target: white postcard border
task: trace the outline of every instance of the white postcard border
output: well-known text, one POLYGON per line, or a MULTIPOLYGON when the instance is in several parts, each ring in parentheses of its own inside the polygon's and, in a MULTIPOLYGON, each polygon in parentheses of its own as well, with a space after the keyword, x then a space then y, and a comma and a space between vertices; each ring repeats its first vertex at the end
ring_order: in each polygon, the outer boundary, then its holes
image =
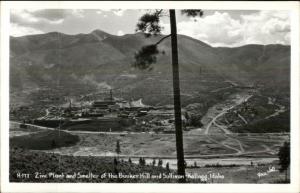
POLYGON ((97 192, 179 192, 254 192, 299 192, 299 146, 300 148, 299 138, 299 78, 299 2, 201 2, 197 1, 173 2, 168 1, 164 2, 154 2, 148 1, 140 2, 136 1, 132 2, 87 2, 1 2, 1 191, 4 192, 97 192), (187 8, 194 9, 197 7, 203 9, 248 10, 262 9, 267 10, 287 10, 291 11, 291 157, 291 184, 170 184, 127 184, 101 183, 97 184, 93 183, 9 183, 8 172, 9 158, 8 154, 9 128, 9 86, 8 82, 9 78, 9 9, 37 8, 82 9, 107 9, 111 8, 130 9, 148 9, 161 8, 170 9, 168 8, 182 9, 187 8))

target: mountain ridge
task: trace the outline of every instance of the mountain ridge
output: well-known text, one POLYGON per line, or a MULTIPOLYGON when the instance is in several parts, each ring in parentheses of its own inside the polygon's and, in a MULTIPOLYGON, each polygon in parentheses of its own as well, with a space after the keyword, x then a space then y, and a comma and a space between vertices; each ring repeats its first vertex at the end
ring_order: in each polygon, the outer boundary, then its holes
MULTIPOLYGON (((46 87, 55 90, 58 84, 73 95, 101 90, 101 85, 106 84, 113 88, 125 88, 129 90, 117 93, 123 93, 125 97, 138 99, 142 97, 147 104, 160 104, 171 103, 172 99, 171 65, 171 54, 170 39, 166 39, 159 44, 158 48, 161 52, 157 57, 157 63, 153 65, 153 71, 141 71, 132 67, 134 60, 134 54, 143 46, 156 43, 163 35, 146 38, 143 33, 128 34, 121 36, 112 35, 100 30, 94 30, 88 34, 64 35, 55 32, 43 34, 10 38, 10 84, 12 93, 46 87), (146 87, 150 91, 145 91, 146 87)), ((290 46, 284 45, 246 45, 239 47, 213 47, 203 42, 184 35, 178 35, 178 47, 182 93, 187 97, 182 100, 190 100, 195 102, 200 93, 209 92, 214 89, 228 86, 227 80, 236 82, 241 85, 247 85, 264 84, 266 88, 274 88, 280 92, 287 92, 289 85, 290 57, 290 46), (212 82, 207 84, 203 82, 212 82)))
MULTIPOLYGON (((107 34, 111 36, 121 37, 126 36, 134 35, 136 34, 140 34, 144 35, 144 32, 130 33, 122 35, 114 35, 97 28, 88 33, 87 33, 67 34, 62 32, 54 31, 44 33, 28 35, 18 36, 10 36, 10 40, 12 38, 20 38, 24 37, 37 36, 51 34, 58 34, 68 36, 87 35, 95 33, 100 33, 107 34)), ((198 39, 196 39, 190 36, 182 34, 176 34, 179 36, 183 36, 194 40, 199 41, 211 47, 216 48, 237 48, 250 45, 249 46, 253 45, 258 46, 268 46, 272 45, 281 46, 285 46, 290 47, 290 45, 284 44, 280 44, 276 43, 272 44, 255 44, 249 43, 251 44, 246 44, 239 46, 213 46, 198 39)), ((167 36, 163 34, 162 34, 158 36, 167 36)))

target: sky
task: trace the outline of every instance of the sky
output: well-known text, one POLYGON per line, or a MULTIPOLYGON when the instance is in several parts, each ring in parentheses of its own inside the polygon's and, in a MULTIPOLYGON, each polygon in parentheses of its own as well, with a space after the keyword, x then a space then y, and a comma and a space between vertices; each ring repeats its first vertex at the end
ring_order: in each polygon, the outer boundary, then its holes
MULTIPOLYGON (((280 11, 242 10, 204 10, 204 15, 200 18, 191 18, 181 14, 178 9, 176 13, 178 34, 186 35, 204 42, 216 47, 220 46, 235 47, 250 44, 281 44, 290 45, 290 17, 288 11, 280 11)), ((131 9, 127 10, 81 9, 13 9, 10 14, 10 36, 20 36, 52 32, 54 31, 69 34, 89 33, 96 29, 99 29, 111 34, 121 36, 125 34, 130 34, 135 33, 136 24, 139 18, 145 13, 152 10, 135 10, 131 9)), ((162 34, 166 34, 170 33, 169 18, 167 12, 161 19, 160 23, 163 28, 162 34)))

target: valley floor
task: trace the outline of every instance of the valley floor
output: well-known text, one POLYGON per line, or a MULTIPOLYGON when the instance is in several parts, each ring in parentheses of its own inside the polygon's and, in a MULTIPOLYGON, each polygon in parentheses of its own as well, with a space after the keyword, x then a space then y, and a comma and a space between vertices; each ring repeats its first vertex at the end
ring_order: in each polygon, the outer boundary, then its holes
MULTIPOLYGON (((201 128, 185 131, 183 135, 185 158, 187 168, 186 171, 188 175, 195 175, 201 178, 206 178, 206 180, 191 180, 195 182, 212 183, 280 183, 284 178, 284 174, 279 173, 278 158, 277 154, 279 149, 285 141, 289 141, 289 133, 232 133, 226 124, 219 120, 234 109, 247 102, 253 96, 247 92, 243 92, 231 96, 226 100, 211 107, 201 121, 203 125, 201 128)), ((37 147, 36 150, 30 150, 35 155, 54 155, 60 157, 71 157, 80 159, 84 157, 88 159, 108 159, 113 160, 114 157, 118 157, 123 160, 127 160, 131 159, 133 164, 138 165, 140 158, 145 159, 146 165, 151 165, 155 159, 155 162, 162 161, 162 167, 166 168, 168 163, 170 170, 177 170, 175 134, 162 134, 143 132, 101 132, 79 131, 62 130, 61 132, 66 136, 76 135, 79 139, 77 144, 50 148, 42 150, 37 147), (120 153, 116 154, 116 145, 119 141, 120 147, 120 153)), ((47 137, 52 132, 58 133, 56 129, 38 126, 31 126, 25 129, 20 128, 20 124, 15 122, 11 122, 10 127, 10 137, 12 142, 25 136, 29 136, 47 137), (46 136, 43 133, 48 132, 46 136)), ((23 162, 22 157, 18 156, 12 155, 11 164, 13 167, 17 163, 23 162)), ((246 118, 238 114, 240 121, 247 122, 246 118)), ((276 111, 276 116, 285 110, 281 108, 281 111, 276 111)), ((17 144, 27 143, 26 141, 19 140, 17 144)), ((39 159, 37 156, 30 159, 39 159)), ((73 167, 78 163, 73 163, 73 167)))
MULTIPOLYGON (((184 134, 185 159, 187 166, 186 171, 188 175, 195 176, 206 176, 206 180, 202 181, 198 179, 198 183, 276 183, 276 181, 284 179, 284 174, 278 173, 278 164, 277 151, 284 141, 288 139, 288 135, 282 134, 224 134, 196 135, 184 134), (275 167, 275 171, 267 173, 268 177, 264 176, 258 176, 259 174, 269 170, 269 167, 275 167), (241 152, 240 146, 235 140, 240 141, 243 145, 243 152, 241 152), (219 175, 225 178, 217 177, 219 175)), ((147 165, 152 165, 153 161, 162 160, 162 167, 166 168, 167 162, 170 169, 175 170, 177 167, 175 138, 174 134, 150 134, 146 133, 142 134, 98 133, 76 133, 79 137, 79 142, 72 146, 56 148, 51 150, 31 150, 35 156, 43 153, 48 153, 45 155, 67 156, 81 159, 82 156, 88 159, 108 159, 113 160, 114 156, 126 161, 130 158, 133 164, 139 165, 139 158, 144 158, 147 165), (117 141, 120 141, 121 152, 118 156, 115 151, 117 141)), ((22 135, 32 135, 29 133, 46 132, 50 132, 43 130, 38 131, 34 130, 27 132, 23 130, 15 128, 13 133, 23 132, 22 135)), ((20 152, 19 155, 10 160, 11 166, 24 161, 20 152)), ((27 159, 36 161, 40 163, 39 158, 36 156, 27 159)), ((47 168, 44 164, 39 169, 47 168)), ((15 172, 19 170, 13 170, 10 172, 15 172)), ((60 167, 64 168, 65 164, 60 167)))

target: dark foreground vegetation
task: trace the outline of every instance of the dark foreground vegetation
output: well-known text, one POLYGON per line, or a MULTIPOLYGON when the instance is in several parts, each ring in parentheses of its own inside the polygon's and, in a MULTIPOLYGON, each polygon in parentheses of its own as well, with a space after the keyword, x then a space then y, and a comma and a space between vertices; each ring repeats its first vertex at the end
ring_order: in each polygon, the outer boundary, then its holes
POLYGON ((77 135, 73 135, 62 131, 54 130, 46 130, 48 131, 43 131, 36 133, 31 134, 29 135, 19 136, 11 138, 10 139, 10 145, 13 147, 20 147, 25 149, 42 150, 48 150, 61 147, 65 147, 75 145, 78 141, 79 143, 79 138, 77 135))
POLYGON ((145 174, 156 175, 164 173, 166 174, 172 172, 164 168, 150 165, 140 165, 121 160, 110 158, 86 156, 70 156, 40 152, 27 150, 19 148, 10 148, 10 182, 76 182, 80 183, 83 182, 96 183, 100 182, 127 183, 149 183, 153 182, 168 183, 176 183, 177 179, 148 179, 145 174), (107 176, 109 173, 115 175, 119 173, 145 176, 144 178, 110 178, 107 176), (106 173, 106 177, 102 178, 100 176, 105 173, 106 173), (53 177, 52 173, 56 174, 58 176, 53 177), (76 174, 76 178, 71 177, 75 174, 76 174), (20 174, 30 174, 28 175, 22 175, 20 174), (65 177, 69 174, 69 178, 65 177), (61 177, 63 173, 65 175, 61 177), (94 176, 98 174, 98 177, 94 176))

